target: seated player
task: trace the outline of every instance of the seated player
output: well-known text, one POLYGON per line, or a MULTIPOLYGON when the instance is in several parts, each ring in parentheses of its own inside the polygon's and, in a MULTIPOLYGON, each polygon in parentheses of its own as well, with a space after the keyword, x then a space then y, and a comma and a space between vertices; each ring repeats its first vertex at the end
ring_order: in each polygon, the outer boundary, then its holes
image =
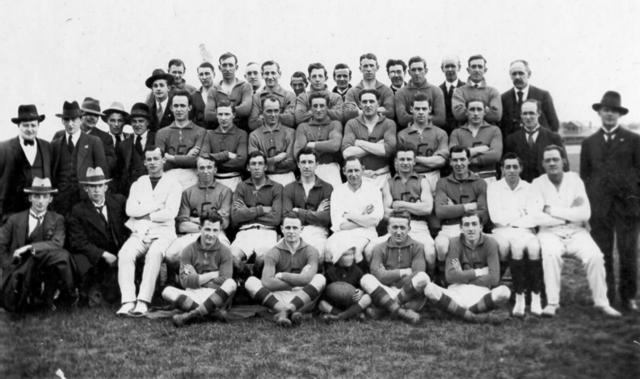
POLYGON ((302 317, 302 312, 309 312, 316 299, 320 296, 325 286, 325 277, 317 273, 318 265, 318 251, 300 238, 302 222, 296 215, 288 214, 283 218, 282 229, 284 238, 265 255, 261 279, 254 276, 248 278, 244 284, 251 297, 269 308, 276 313, 275 317, 276 323, 282 326, 289 326, 300 321, 302 317))
POLYGON ((504 285, 498 286, 500 275, 498 244, 492 237, 483 233, 481 219, 477 213, 466 213, 460 220, 462 233, 451 240, 446 258, 446 280, 449 284, 446 289, 439 286, 432 282, 428 284, 425 290, 425 296, 439 308, 468 321, 482 321, 483 317, 478 317, 478 313, 487 312, 505 304, 510 299, 510 289, 504 285))
POLYGON ((425 305, 424 288, 431 280, 425 272, 426 265, 423 244, 412 239, 409 235, 411 216, 405 212, 394 212, 389 219, 388 230, 389 238, 384 242, 375 246, 370 264, 370 274, 364 275, 360 282, 361 287, 370 295, 374 306, 390 313, 413 325, 421 319, 417 311, 425 305))
POLYGON ((502 179, 489 184, 487 190, 487 199, 489 214, 495 226, 491 234, 498 243, 502 260, 511 254, 510 267, 515 295, 515 305, 511 314, 517 317, 523 317, 525 313, 525 290, 531 290, 531 313, 538 316, 542 313, 540 294, 542 287, 542 267, 540 259, 540 246, 533 229, 534 225, 527 213, 527 202, 530 196, 529 188, 530 184, 520 178, 522 167, 520 158, 512 153, 506 153, 502 161, 502 179), (529 258, 523 259, 525 255, 529 258))
POLYGON ((210 212, 200 217, 200 230, 199 237, 185 248, 180 255, 180 284, 185 290, 170 286, 166 287, 161 294, 163 298, 185 313, 174 315, 172 320, 177 327, 210 315, 214 315, 224 320, 224 308, 230 305, 236 290, 236 282, 232 279, 233 267, 233 260, 229 248, 218 239, 222 229, 223 218, 214 212, 210 212))

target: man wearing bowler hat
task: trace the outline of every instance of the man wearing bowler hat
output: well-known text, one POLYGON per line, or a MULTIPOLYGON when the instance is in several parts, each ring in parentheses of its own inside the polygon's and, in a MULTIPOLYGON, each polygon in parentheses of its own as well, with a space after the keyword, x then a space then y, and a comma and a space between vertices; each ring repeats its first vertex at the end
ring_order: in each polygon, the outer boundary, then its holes
POLYGON ((104 295, 109 302, 115 301, 118 295, 118 289, 116 280, 117 268, 117 254, 130 233, 124 224, 126 220, 125 205, 126 200, 124 196, 107 192, 107 184, 112 180, 105 177, 103 170, 99 167, 95 168, 89 167, 83 179, 79 181, 88 196, 73 206, 71 213, 67 220, 67 226, 70 248, 77 267, 81 294, 88 297, 89 305, 96 305, 100 303, 104 295))
POLYGON ((73 204, 85 194, 79 186, 78 179, 83 177, 88 167, 101 167, 108 175, 108 167, 102 142, 98 137, 81 132, 81 119, 82 113, 77 101, 69 102, 65 101, 62 112, 55 115, 61 119, 65 129, 56 133, 51 141, 52 155, 52 180, 60 192, 52 204, 53 209, 63 215, 67 215, 71 210, 73 204))
POLYGON ((161 69, 155 69, 150 77, 145 81, 145 85, 152 90, 152 99, 150 103, 151 124, 149 129, 154 132, 155 132, 161 128, 170 125, 173 121, 173 114, 171 111, 171 100, 169 92, 174 80, 172 75, 166 73, 161 69))
POLYGON ((155 133, 149 129, 152 118, 147 104, 143 103, 137 103, 133 105, 129 117, 130 123, 134 132, 132 138, 128 138, 121 142, 116 151, 117 160, 116 169, 113 176, 118 193, 128 196, 131 184, 147 172, 144 163, 144 152, 147 146, 151 146, 155 144, 155 133))
POLYGON ((51 147, 47 141, 37 138, 40 123, 45 119, 45 115, 39 115, 35 105, 20 105, 18 109, 18 115, 10 120, 18 126, 18 136, 0 143, 0 224, 9 214, 29 209, 29 201, 23 191, 26 186, 31 183, 34 177, 51 177, 51 147))
POLYGON ((616 238, 620 264, 619 279, 619 292, 623 308, 638 312, 638 306, 635 299, 637 291, 637 254, 638 220, 640 216, 640 136, 622 127, 619 123, 619 118, 628 113, 628 109, 622 106, 620 93, 607 91, 600 102, 591 106, 597 112, 602 121, 602 127, 582 142, 580 161, 580 175, 584 182, 589 200, 593 207, 590 221, 592 237, 604 254, 609 302, 615 301, 615 278, 613 266, 613 254, 614 232, 616 238))
POLYGON ((119 102, 113 102, 110 107, 104 110, 103 113, 102 119, 109 127, 109 135, 111 139, 111 143, 115 150, 117 155, 117 151, 120 145, 125 139, 130 137, 131 133, 124 133, 123 128, 129 121, 129 113, 124 108, 123 104, 119 102))
POLYGON ((98 137, 102 142, 110 174, 115 168, 116 160, 115 151, 112 139, 108 133, 96 127, 100 117, 104 117, 106 115, 100 111, 101 109, 99 101, 90 97, 86 97, 80 106, 80 109, 82 113, 81 119, 82 119, 81 129, 84 133, 98 137))

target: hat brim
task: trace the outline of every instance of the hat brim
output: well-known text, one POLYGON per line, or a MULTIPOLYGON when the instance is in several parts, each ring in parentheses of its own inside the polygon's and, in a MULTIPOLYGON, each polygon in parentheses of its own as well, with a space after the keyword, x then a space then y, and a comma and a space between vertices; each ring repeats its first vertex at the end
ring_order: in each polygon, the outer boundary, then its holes
POLYGON ((620 106, 616 106, 604 105, 600 103, 595 103, 592 105, 592 109, 597 112, 603 107, 606 106, 619 112, 620 112, 621 115, 626 115, 629 111, 628 109, 620 106))
POLYGON ((42 187, 36 188, 32 187, 28 187, 23 190, 23 191, 28 194, 51 194, 56 193, 59 191, 57 189, 53 188, 42 187))
POLYGON ((22 118, 18 117, 14 118, 11 118, 11 121, 15 124, 19 124, 20 122, 38 120, 36 121, 41 122, 45 119, 45 115, 39 115, 36 117, 32 117, 22 118))
POLYGON ((97 111, 80 107, 80 111, 87 114, 90 114, 102 117, 103 115, 104 117, 104 113, 97 111))
POLYGON ((100 184, 104 184, 108 183, 112 181, 112 179, 100 179, 102 180, 88 181, 78 181, 79 184, 92 184, 96 185, 100 184))
POLYGON ((145 118, 150 121, 152 120, 150 115, 149 114, 141 113, 133 113, 129 115, 129 120, 134 119, 132 118, 140 117, 145 118))
POLYGON ((146 80, 145 83, 146 86, 151 89, 153 84, 156 80, 163 79, 167 81, 167 85, 170 86, 173 84, 173 78, 174 77, 169 74, 161 74, 157 75, 153 75, 146 80))
POLYGON ((104 114, 101 116, 103 121, 106 122, 108 118, 111 113, 118 113, 122 114, 125 120, 128 120, 130 116, 127 112, 122 110, 116 109, 107 109, 102 112, 104 114))

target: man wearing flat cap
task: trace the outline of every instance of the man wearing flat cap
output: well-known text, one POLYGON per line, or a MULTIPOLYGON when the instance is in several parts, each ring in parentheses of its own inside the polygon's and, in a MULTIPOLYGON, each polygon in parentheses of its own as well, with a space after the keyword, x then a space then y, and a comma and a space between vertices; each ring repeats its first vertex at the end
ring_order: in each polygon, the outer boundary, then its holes
POLYGON ((151 124, 149 129, 154 132, 155 132, 161 128, 170 125, 173 121, 173 114, 171 111, 171 100, 169 92, 174 79, 172 75, 166 73, 161 69, 155 69, 150 77, 145 81, 145 85, 152 90, 152 98, 150 104, 151 124))
POLYGON ((115 169, 116 159, 113 141, 109 133, 97 128, 98 118, 106 116, 101 111, 99 100, 87 96, 79 107, 82 113, 81 119, 82 119, 81 129, 84 133, 98 137, 102 141, 105 154, 107 161, 109 172, 110 173, 115 169))
POLYGON ((602 127, 582 142, 580 161, 580 175, 584 182, 589 200, 593 207, 590 221, 592 237, 604 255, 609 302, 614 302, 616 296, 615 277, 613 266, 613 254, 614 232, 616 238, 620 264, 619 279, 619 292, 623 308, 638 312, 638 306, 635 300, 637 289, 637 254, 638 220, 640 216, 640 136, 619 125, 619 118, 628 113, 628 109, 622 106, 620 93, 607 91, 600 102, 592 106, 602 120, 602 127))
POLYGON ((125 226, 126 219, 125 206, 126 200, 124 196, 107 192, 107 184, 112 180, 105 177, 103 170, 99 167, 95 168, 89 167, 84 178, 79 181, 88 196, 73 206, 71 213, 67 220, 67 226, 70 248, 77 267, 81 295, 88 297, 89 305, 98 305, 102 300, 103 296, 110 302, 116 301, 118 296, 118 288, 116 279, 117 271, 117 254, 129 235, 129 231, 125 226))
POLYGON ((119 102, 113 102, 110 107, 104 110, 103 113, 102 119, 109 127, 109 131, 108 133, 111 139, 111 143, 115 150, 117 156, 117 151, 120 145, 123 141, 131 136, 131 133, 123 133, 123 128, 129 121, 129 113, 124 108, 123 104, 119 102))
POLYGON ((18 115, 10 120, 18 126, 18 136, 0 143, 0 222, 10 214, 28 209, 30 205, 27 197, 23 191, 26 186, 31 183, 34 177, 51 177, 51 148, 48 142, 37 137, 40 122, 45 119, 45 115, 39 115, 35 105, 20 105, 18 109, 18 115))
POLYGON ((58 131, 54 136, 51 143, 52 155, 52 180, 60 192, 54 200, 52 207, 55 211, 63 215, 67 215, 76 201, 82 197, 86 196, 78 183, 78 179, 83 177, 88 167, 101 167, 105 173, 109 173, 102 141, 98 137, 81 132, 81 122, 82 112, 76 101, 70 102, 65 101, 62 113, 55 115, 61 119, 65 130, 58 131))

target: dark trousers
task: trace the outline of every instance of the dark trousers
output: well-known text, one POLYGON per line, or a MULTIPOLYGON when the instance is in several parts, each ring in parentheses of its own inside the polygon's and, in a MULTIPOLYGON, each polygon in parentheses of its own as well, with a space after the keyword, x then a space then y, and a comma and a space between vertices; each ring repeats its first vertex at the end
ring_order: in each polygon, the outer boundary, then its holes
POLYGON ((606 217, 592 217, 590 221, 592 237, 601 250, 604 255, 606 274, 606 278, 608 290, 607 295, 611 303, 615 300, 615 277, 613 265, 614 261, 613 258, 614 230, 617 243, 619 258, 619 293, 622 301, 626 301, 635 298, 637 291, 637 253, 638 223, 636 219, 620 217, 613 212, 610 212, 606 217))

